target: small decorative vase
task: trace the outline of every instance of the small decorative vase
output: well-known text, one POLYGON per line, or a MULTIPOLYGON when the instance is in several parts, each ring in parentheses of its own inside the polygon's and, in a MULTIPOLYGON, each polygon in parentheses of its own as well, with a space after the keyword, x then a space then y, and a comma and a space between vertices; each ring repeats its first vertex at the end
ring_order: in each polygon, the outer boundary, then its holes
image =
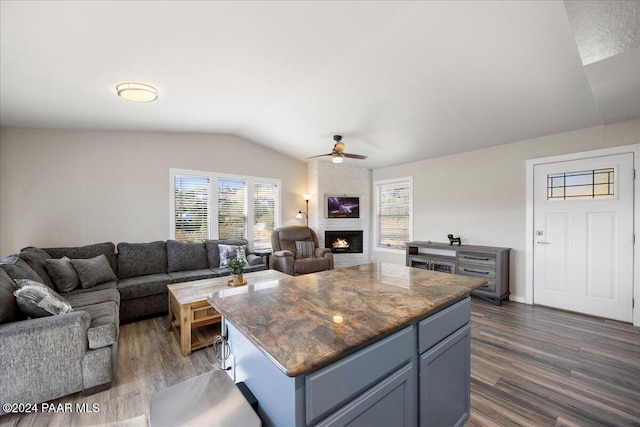
POLYGON ((239 286, 237 285, 242 285, 244 282, 243 277, 243 273, 239 273, 241 274, 234 274, 234 285, 239 286))

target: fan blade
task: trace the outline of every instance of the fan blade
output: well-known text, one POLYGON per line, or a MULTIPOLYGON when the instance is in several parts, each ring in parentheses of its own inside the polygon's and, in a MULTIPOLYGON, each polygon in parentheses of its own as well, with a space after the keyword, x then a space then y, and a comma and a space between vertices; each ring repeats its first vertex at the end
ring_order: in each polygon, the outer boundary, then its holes
POLYGON ((355 154, 343 153, 344 157, 356 159, 367 159, 367 156, 355 154))
POLYGON ((318 155, 306 158, 306 159, 319 158, 317 157, 332 156, 333 154, 333 153, 330 153, 326 154, 318 155))

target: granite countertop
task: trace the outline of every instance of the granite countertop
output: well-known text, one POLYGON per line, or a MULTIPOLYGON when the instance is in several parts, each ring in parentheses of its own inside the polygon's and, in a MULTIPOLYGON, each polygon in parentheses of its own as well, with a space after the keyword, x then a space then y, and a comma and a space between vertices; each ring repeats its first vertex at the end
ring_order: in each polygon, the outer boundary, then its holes
POLYGON ((207 301, 253 343, 280 369, 287 375, 293 377, 304 374, 328 364, 450 305, 486 283, 485 279, 436 272, 386 263, 373 263, 301 276, 281 275, 239 288, 233 288, 209 294, 207 301))

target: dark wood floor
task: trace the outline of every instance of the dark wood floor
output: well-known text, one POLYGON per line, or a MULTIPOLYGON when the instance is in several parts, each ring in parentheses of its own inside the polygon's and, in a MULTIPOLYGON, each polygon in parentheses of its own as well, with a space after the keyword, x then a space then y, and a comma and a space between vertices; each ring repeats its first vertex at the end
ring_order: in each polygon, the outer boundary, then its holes
POLYGON ((472 309, 472 412, 467 426, 524 425, 549 426, 640 426, 640 328, 626 324, 540 307, 508 302, 499 308, 474 299, 472 309))
MULTIPOLYGON (((640 327, 543 308, 508 302, 499 308, 480 300, 472 300, 472 411, 468 426, 640 426, 640 327)), ((94 413, 33 414, 20 418, 13 415, 0 416, 0 425, 39 426, 87 426, 105 424, 134 427, 147 425, 150 398, 161 389, 208 371, 212 368, 205 356, 205 350, 200 350, 187 357, 182 357, 174 336, 166 330, 166 317, 159 317, 121 326, 115 384, 110 390, 88 397, 78 394, 59 399, 61 403, 98 403, 101 411, 94 413)))

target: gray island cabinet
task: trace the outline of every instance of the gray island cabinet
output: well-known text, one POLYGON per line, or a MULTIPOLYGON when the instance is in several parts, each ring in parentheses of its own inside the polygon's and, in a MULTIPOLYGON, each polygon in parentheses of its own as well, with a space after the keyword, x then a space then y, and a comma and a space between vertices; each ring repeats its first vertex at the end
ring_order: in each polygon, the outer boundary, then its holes
POLYGON ((237 381, 244 381, 258 400, 260 416, 265 426, 462 426, 469 416, 470 398, 470 292, 484 284, 482 279, 459 276, 382 263, 374 263, 297 277, 283 275, 240 288, 225 290, 209 295, 208 300, 223 316, 232 355, 230 365, 237 381))

